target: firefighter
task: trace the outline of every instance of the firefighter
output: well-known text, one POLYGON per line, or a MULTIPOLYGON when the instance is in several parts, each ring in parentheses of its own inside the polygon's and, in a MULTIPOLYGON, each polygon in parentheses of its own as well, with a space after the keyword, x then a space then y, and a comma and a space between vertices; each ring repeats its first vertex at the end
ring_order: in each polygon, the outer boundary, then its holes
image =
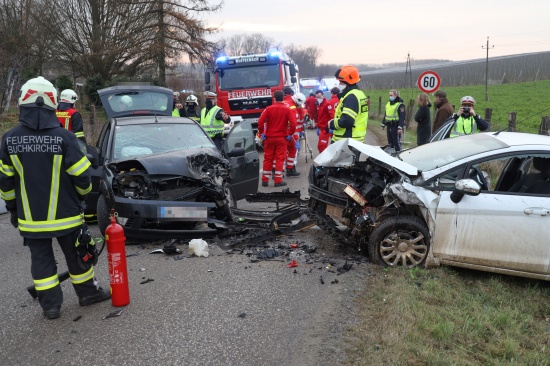
POLYGON ((451 117, 455 120, 454 125, 450 132, 450 136, 451 138, 474 133, 481 131, 485 131, 489 128, 489 124, 474 111, 475 99, 470 96, 466 96, 460 99, 461 105, 460 110, 451 117))
POLYGON ((401 99, 397 90, 389 90, 389 100, 386 105, 385 110, 385 114, 381 125, 383 129, 387 127, 387 136, 389 147, 396 152, 401 151, 401 134, 402 136, 406 115, 406 109, 402 99, 401 99))
POLYGON ((56 238, 64 254, 72 283, 82 307, 110 299, 109 292, 103 290, 95 279, 92 263, 80 261, 76 246, 79 235, 83 225, 82 212, 82 203, 91 189, 90 163, 80 148, 75 134, 61 127, 55 113, 57 93, 53 85, 41 76, 30 80, 23 85, 19 99, 19 125, 10 130, 3 135, 0 150, 0 195, 5 200, 7 208, 11 215, 11 224, 19 230, 24 242, 31 252, 31 272, 43 314, 48 319, 58 318, 63 300, 51 238, 56 238))
POLYGON ((368 117, 368 111, 367 98, 357 85, 360 80, 360 76, 357 68, 347 64, 337 71, 335 75, 336 79, 340 81, 339 88, 341 91, 338 97, 340 101, 335 111, 334 119, 329 122, 329 129, 333 130, 332 143, 346 138, 352 138, 357 141, 364 142, 367 127, 368 117))
POLYGON ((296 126, 294 134, 293 132, 293 137, 287 144, 286 173, 286 177, 296 177, 301 174, 296 170, 297 160, 297 155, 300 148, 300 139, 304 132, 304 120, 306 113, 303 105, 306 99, 304 93, 297 93, 292 96, 292 105, 289 107, 296 117, 296 126))
POLYGON ((276 165, 274 175, 274 183, 275 187, 285 186, 288 184, 282 181, 284 164, 287 150, 287 142, 291 140, 296 128, 296 121, 295 114, 291 110, 284 102, 284 93, 278 89, 274 94, 275 103, 264 110, 260 116, 258 122, 258 131, 263 141, 264 149, 264 155, 262 181, 262 186, 266 187, 272 174, 272 166, 274 159, 276 165))
POLYGON ((86 143, 83 126, 83 120, 81 115, 74 107, 74 105, 78 99, 78 96, 74 90, 70 89, 65 89, 60 94, 60 101, 57 108, 56 113, 58 119, 61 124, 61 126, 70 131, 74 132, 77 138, 86 143))
POLYGON ((200 113, 198 109, 198 98, 194 95, 189 95, 186 99, 185 105, 188 117, 198 122, 200 122, 200 113))
POLYGON ((318 142, 318 146, 319 153, 323 152, 328 146, 332 138, 332 132, 329 127, 330 120, 334 118, 334 110, 332 106, 331 102, 326 99, 322 90, 317 90, 315 94, 316 100, 318 106, 317 117, 317 136, 319 136, 318 142))
POLYGON ((223 109, 216 105, 217 99, 216 93, 210 92, 205 92, 205 107, 201 110, 200 124, 213 141, 218 149, 221 150, 223 142, 224 123, 230 123, 231 119, 223 110, 223 109))

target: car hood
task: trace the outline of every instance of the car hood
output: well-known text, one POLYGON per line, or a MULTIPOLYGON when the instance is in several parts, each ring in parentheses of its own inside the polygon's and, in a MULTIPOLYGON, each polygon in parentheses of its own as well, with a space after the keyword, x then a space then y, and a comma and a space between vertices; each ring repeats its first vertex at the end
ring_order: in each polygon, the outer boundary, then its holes
POLYGON ((226 166, 228 165, 228 161, 218 152, 211 149, 187 149, 185 150, 180 150, 159 154, 142 156, 130 159, 120 160, 110 163, 119 171, 129 170, 138 166, 137 162, 146 170, 149 175, 176 175, 199 179, 211 177, 211 169, 220 164, 226 166))
POLYGON ((355 153, 350 149, 353 148, 359 151, 363 154, 372 159, 390 166, 403 173, 409 176, 416 176, 420 173, 417 168, 390 155, 383 151, 379 146, 375 146, 362 143, 352 139, 344 139, 330 145, 320 154, 315 158, 314 163, 319 166, 332 167, 348 167, 353 165, 355 161, 355 153))

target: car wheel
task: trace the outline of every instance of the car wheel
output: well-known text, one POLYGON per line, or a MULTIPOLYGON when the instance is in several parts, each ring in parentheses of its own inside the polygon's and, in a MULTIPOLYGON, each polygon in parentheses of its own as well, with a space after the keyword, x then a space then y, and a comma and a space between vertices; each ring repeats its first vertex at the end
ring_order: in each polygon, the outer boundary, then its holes
POLYGON ((399 266, 410 268, 418 266, 424 263, 428 254, 430 237, 428 229, 422 220, 413 216, 399 216, 385 219, 373 231, 370 236, 367 249, 369 256, 374 263, 392 267, 399 266))
POLYGON ((234 198, 234 197, 231 186, 230 185, 226 183, 223 187, 224 193, 228 202, 224 205, 223 210, 224 215, 226 216, 227 220, 231 222, 235 220, 234 219, 232 209, 237 207, 237 204, 234 198))
POLYGON ((104 195, 100 195, 98 199, 97 206, 97 217, 98 227, 102 236, 105 236, 105 233, 106 229, 110 223, 110 211, 107 205, 104 195))

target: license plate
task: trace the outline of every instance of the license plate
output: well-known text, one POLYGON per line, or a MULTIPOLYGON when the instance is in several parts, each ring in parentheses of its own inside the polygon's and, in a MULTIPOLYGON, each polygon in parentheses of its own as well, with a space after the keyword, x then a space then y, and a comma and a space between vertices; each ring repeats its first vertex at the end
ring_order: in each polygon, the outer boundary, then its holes
POLYGON ((188 221, 193 221, 206 220, 208 216, 207 207, 160 207, 158 217, 168 219, 182 219, 188 221))

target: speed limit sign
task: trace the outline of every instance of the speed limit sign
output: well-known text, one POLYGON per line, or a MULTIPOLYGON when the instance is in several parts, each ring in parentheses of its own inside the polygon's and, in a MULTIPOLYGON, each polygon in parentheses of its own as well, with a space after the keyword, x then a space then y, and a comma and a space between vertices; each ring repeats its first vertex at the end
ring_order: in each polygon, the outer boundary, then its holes
POLYGON ((436 72, 432 71, 426 71, 421 73, 418 79, 417 84, 420 90, 428 94, 436 91, 440 87, 441 81, 439 76, 436 72))

